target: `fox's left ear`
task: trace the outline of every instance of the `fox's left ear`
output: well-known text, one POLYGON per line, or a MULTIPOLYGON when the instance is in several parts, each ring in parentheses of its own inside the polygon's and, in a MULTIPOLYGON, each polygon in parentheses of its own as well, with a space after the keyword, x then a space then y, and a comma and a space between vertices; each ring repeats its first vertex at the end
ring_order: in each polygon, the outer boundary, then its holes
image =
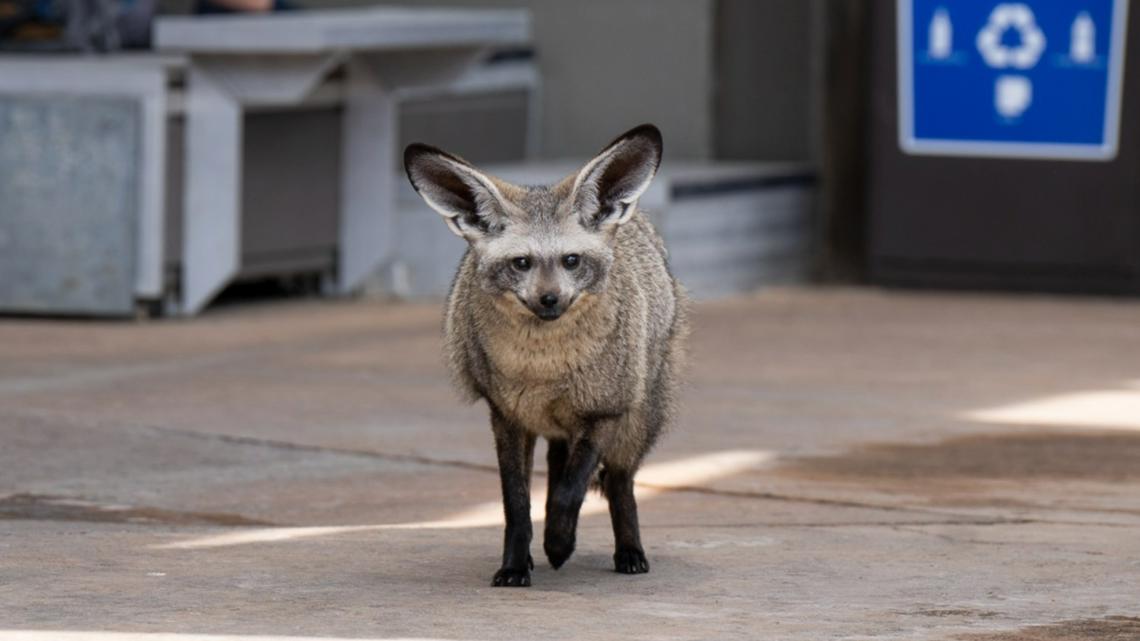
POLYGON ((645 192, 656 173, 661 160, 663 145, 661 133, 654 125, 645 124, 634 128, 617 138, 581 169, 575 177, 571 193, 574 206, 586 228, 599 229, 627 222, 635 212, 637 199, 645 192))

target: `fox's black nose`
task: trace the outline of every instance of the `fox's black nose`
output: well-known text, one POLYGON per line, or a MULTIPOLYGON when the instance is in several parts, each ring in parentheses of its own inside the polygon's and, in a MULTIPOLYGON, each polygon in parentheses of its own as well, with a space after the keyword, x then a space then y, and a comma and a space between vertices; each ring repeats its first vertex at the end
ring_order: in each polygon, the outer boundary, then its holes
POLYGON ((552 293, 548 293, 541 296, 539 301, 542 306, 546 308, 552 308, 557 305, 558 301, 558 296, 552 293))

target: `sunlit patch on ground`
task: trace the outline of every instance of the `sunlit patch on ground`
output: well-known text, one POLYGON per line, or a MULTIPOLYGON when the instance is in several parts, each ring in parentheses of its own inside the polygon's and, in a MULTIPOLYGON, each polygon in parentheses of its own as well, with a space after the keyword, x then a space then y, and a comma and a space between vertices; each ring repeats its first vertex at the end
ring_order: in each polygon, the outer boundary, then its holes
MULTIPOLYGON (((478 505, 442 520, 404 523, 334 526, 298 527, 280 527, 241 531, 152 546, 156 549, 188 549, 221 547, 245 544, 277 542, 356 532, 417 529, 455 529, 499 526, 503 524, 503 510, 501 502, 493 501, 478 505)), ((760 467, 774 459, 774 452, 755 450, 735 450, 700 455, 679 460, 645 466, 638 475, 637 498, 646 500, 666 491, 689 488, 760 467)), ((582 507, 582 516, 605 513, 608 509, 606 501, 595 493, 590 493, 582 507)), ((532 492, 532 521, 539 522, 544 521, 545 489, 532 492)))
POLYGON ((1034 425, 1083 429, 1111 429, 1140 431, 1140 381, 1129 381, 1119 389, 1077 392, 1052 396, 969 412, 964 415, 967 420, 995 424, 1034 425))

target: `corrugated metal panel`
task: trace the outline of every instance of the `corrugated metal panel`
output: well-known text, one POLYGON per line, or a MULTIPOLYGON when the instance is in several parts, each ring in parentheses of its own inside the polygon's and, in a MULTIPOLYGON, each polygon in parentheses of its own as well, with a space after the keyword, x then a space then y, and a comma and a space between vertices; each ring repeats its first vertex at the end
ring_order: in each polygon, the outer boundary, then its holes
POLYGON ((140 103, 130 98, 0 95, 0 284, 0 310, 39 313, 74 313, 98 315, 121 315, 133 313, 141 126, 140 103))

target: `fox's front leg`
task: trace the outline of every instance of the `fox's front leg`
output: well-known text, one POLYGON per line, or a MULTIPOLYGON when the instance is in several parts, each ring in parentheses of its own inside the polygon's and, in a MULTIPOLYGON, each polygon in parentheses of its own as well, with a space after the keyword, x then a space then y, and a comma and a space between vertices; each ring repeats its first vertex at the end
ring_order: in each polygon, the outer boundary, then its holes
POLYGON ((599 454, 594 444, 585 436, 575 441, 570 448, 560 475, 556 480, 553 475, 546 505, 547 509, 544 539, 544 550, 552 566, 557 569, 570 557, 574 550, 578 517, 591 478, 599 462, 599 454))
POLYGON ((506 522, 502 566, 493 576, 492 586, 528 587, 531 583, 530 572, 534 565, 529 550, 532 535, 532 525, 530 515, 530 490, 529 486, 535 437, 524 430, 511 424, 496 410, 492 409, 492 425, 498 458, 506 522))
POLYGON ((553 507, 552 503, 557 489, 562 481, 569 456, 569 441, 561 439, 551 439, 548 443, 547 461, 548 481, 546 504, 545 508, 547 515, 551 514, 553 507))

